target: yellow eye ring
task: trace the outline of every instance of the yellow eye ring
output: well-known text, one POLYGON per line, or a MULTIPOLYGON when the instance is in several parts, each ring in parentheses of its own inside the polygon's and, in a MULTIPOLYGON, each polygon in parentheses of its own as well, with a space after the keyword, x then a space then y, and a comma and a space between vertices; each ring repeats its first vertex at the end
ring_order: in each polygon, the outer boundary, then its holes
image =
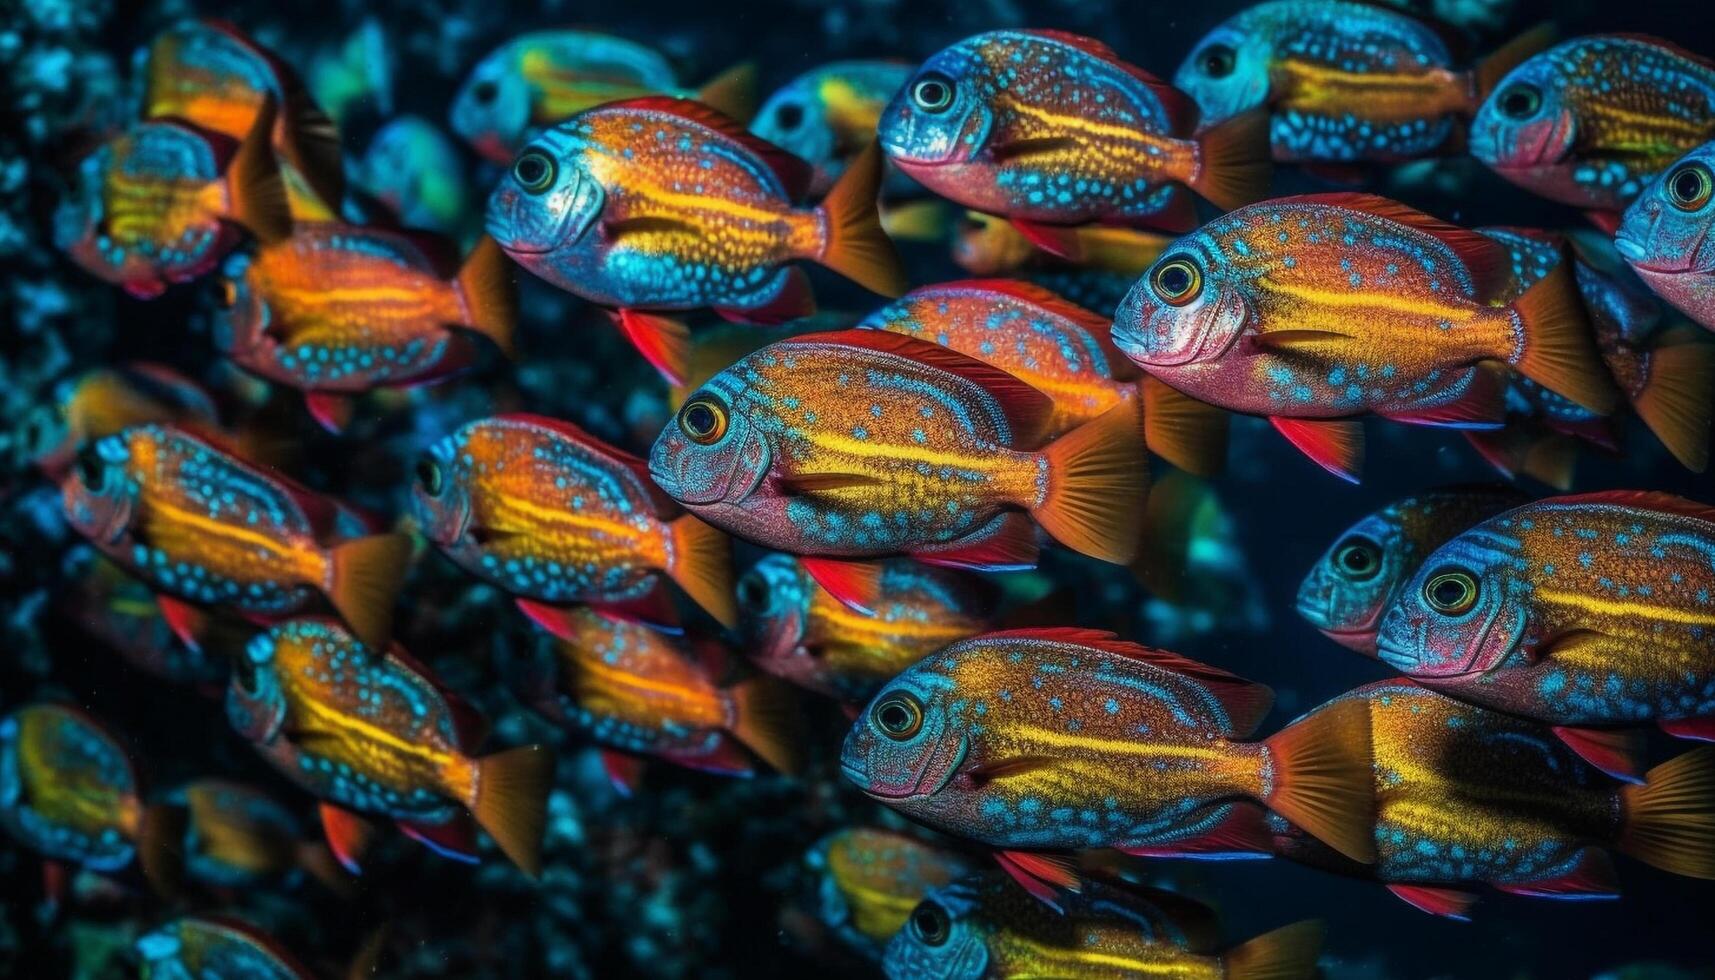
POLYGON ((1667 197, 1678 210, 1692 212, 1702 209, 1715 195, 1715 177, 1707 166, 1699 162, 1688 162, 1673 171, 1666 180, 1667 197))
POLYGON ((878 701, 870 714, 875 725, 890 738, 901 741, 909 739, 920 730, 923 719, 922 707, 917 699, 908 693, 899 692, 878 701))
POLYGON ((1165 262, 1157 268, 1152 277, 1153 290, 1165 301, 1173 305, 1183 305, 1194 299, 1201 292, 1202 280, 1200 268, 1187 257, 1176 257, 1165 262))
POLYGON ((1358 581, 1366 580, 1375 576, 1381 569, 1379 550, 1372 542, 1364 538, 1354 538, 1342 546, 1334 556, 1335 565, 1346 578, 1358 581))
POLYGON ((695 443, 702 445, 711 445, 720 441, 727 432, 729 418, 727 409, 720 401, 708 396, 701 396, 686 403, 679 413, 679 424, 682 432, 695 443))
POLYGON ((911 90, 912 101, 923 111, 931 113, 944 112, 953 105, 955 94, 955 86, 951 79, 937 73, 929 73, 915 82, 911 90))
POLYGON ((1461 615, 1469 611, 1476 603, 1478 596, 1478 584, 1474 577, 1464 571, 1452 570, 1439 573, 1430 577, 1423 587, 1423 599, 1435 611, 1448 615, 1461 615))
POLYGON ((539 150, 531 150, 520 155, 513 165, 512 172, 513 177, 526 192, 537 194, 549 189, 553 184, 556 176, 556 168, 552 158, 539 150))

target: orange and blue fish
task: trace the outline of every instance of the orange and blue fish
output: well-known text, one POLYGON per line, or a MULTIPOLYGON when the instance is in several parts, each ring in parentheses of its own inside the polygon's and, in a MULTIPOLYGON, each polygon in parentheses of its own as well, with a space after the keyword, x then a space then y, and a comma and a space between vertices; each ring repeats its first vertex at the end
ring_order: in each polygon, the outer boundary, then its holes
POLYGON ((1603 230, 1612 233, 1624 208, 1679 157, 1715 137, 1715 64, 1662 39, 1636 35, 1592 35, 1569 40, 1533 56, 1503 76, 1472 121, 1470 152, 1503 178, 1535 194, 1584 209, 1603 230))
POLYGON ((1613 244, 1629 265, 1655 293, 1703 326, 1715 331, 1715 237, 1710 234, 1715 215, 1715 140, 1688 152, 1645 188, 1624 213, 1613 244))
MULTIPOLYGON (((826 194, 858 154, 876 139, 877 127, 884 108, 909 80, 913 68, 902 62, 879 60, 850 60, 821 65, 795 77, 765 100, 750 127, 758 136, 806 161, 814 170, 809 189, 812 194, 826 194)), ((911 188, 912 181, 887 179, 888 190, 911 188)))
POLYGON ((677 637, 637 624, 612 619, 580 608, 565 617, 563 636, 544 641, 506 665, 506 680, 519 699, 539 714, 572 731, 588 736, 602 747, 603 766, 616 788, 630 796, 641 778, 641 757, 656 757, 696 770, 731 775, 753 775, 752 752, 780 772, 797 772, 801 754, 792 689, 768 676, 728 682, 729 652, 717 641, 677 637))
POLYGON ((1197 223, 1188 188, 1226 210, 1267 195, 1270 167, 1266 111, 1246 113, 1193 137, 1196 109, 1184 94, 1125 61, 1098 40, 1057 31, 1002 30, 972 36, 931 56, 887 106, 878 125, 881 142, 893 164, 925 187, 964 206, 1008 218, 1030 239, 1059 254, 1071 247, 1062 227, 1095 223, 1188 230, 1197 223))
MULTIPOLYGON (((316 975, 283 947, 275 938, 240 920, 209 916, 186 916, 169 922, 142 935, 135 943, 139 973, 143 980, 185 980, 209 977, 242 977, 251 980, 313 980, 316 975)), ((368 975, 368 970, 351 976, 368 975)))
POLYGON ((245 625, 234 622, 226 633, 222 623, 213 617, 200 617, 190 622, 197 643, 187 644, 163 614, 157 598, 149 586, 107 558, 83 548, 65 562, 73 580, 63 596, 63 607, 80 629, 118 653, 128 666, 173 683, 215 693, 224 689, 228 667, 220 651, 226 639, 245 625))
POLYGON ((969 875, 975 868, 970 858, 900 832, 856 825, 825 836, 808 852, 805 862, 816 881, 817 915, 821 922, 851 948, 877 959, 889 941, 907 922, 911 912, 929 892, 969 875))
POLYGON ((395 643, 378 654, 333 620, 295 618, 258 634, 235 656, 226 705, 229 721, 280 773, 322 801, 321 814, 329 845, 344 866, 355 873, 370 830, 362 815, 384 816, 438 853, 468 861, 477 860, 466 810, 514 863, 531 876, 538 874, 547 795, 553 775, 553 753, 538 745, 527 745, 478 756, 486 725, 474 710, 395 643))
POLYGON ((1480 705, 1552 724, 1564 736, 1582 741, 1601 737, 1584 729, 1655 725, 1678 737, 1715 741, 1715 519, 1715 508, 1664 493, 1617 491, 1543 499, 1490 518, 1448 541, 1426 559, 1381 623, 1378 650, 1384 662, 1428 687, 1480 705))
POLYGON ((305 839, 298 817, 260 789, 247 784, 219 778, 205 778, 190 782, 173 793, 169 799, 184 807, 188 817, 183 849, 186 874, 193 880, 216 889, 235 889, 285 882, 305 871, 341 893, 350 883, 334 863, 333 856, 322 843, 305 839))
POLYGON ((1138 541, 1148 475, 1134 407, 1123 405, 1044 445, 1041 433, 1053 409, 1049 398, 1004 371, 933 343, 875 329, 803 335, 768 345, 740 359, 691 394, 654 444, 648 466, 657 485, 697 516, 746 540, 798 555, 820 584, 859 608, 873 609, 876 568, 849 560, 909 555, 934 564, 993 570, 1034 566, 1037 550, 1035 524, 1072 549, 1115 563, 1130 561, 1138 541))
POLYGON ((686 515, 651 482, 645 462, 564 422, 536 415, 512 414, 472 422, 436 443, 416 466, 413 503, 420 529, 454 564, 511 594, 521 610, 546 630, 566 637, 568 606, 586 603, 611 616, 672 629, 679 621, 660 580, 670 578, 723 626, 737 623, 729 542, 725 534, 694 516, 686 515))
POLYGON ((312 413, 329 431, 340 432, 350 421, 355 397, 376 388, 413 386, 437 381, 471 366, 480 354, 479 336, 510 357, 516 304, 506 258, 491 239, 481 238, 455 275, 449 277, 439 265, 450 245, 428 237, 335 222, 299 223, 288 238, 263 242, 254 253, 231 256, 223 268, 225 295, 217 336, 225 353, 246 370, 302 391, 312 413))
POLYGON ((1498 428, 1504 420, 1508 366, 1598 414, 1613 411, 1619 396, 1599 357, 1568 263, 1561 263, 1511 304, 1497 303, 1511 270, 1510 254, 1494 241, 1386 199, 1362 194, 1325 194, 1272 200, 1235 211, 1174 243, 1134 287, 1116 314, 1112 339, 1125 354, 1149 373, 1185 394, 1234 411, 1267 417, 1285 437, 1326 469, 1355 483, 1362 459, 1362 426, 1354 417, 1369 413, 1412 424, 1466 428, 1498 428))
POLYGON ((808 690, 849 703, 866 703, 880 687, 907 666, 954 641, 983 633, 993 624, 994 596, 969 574, 900 558, 883 562, 873 608, 859 611, 818 585, 798 557, 776 553, 765 557, 740 578, 737 588, 742 630, 752 662, 764 670, 808 690))
POLYGON ((904 272, 875 210, 882 161, 874 148, 861 153, 819 206, 800 207, 811 174, 807 165, 700 103, 668 98, 644 98, 612 103, 579 114, 541 134, 522 151, 488 201, 487 230, 519 265, 561 288, 618 312, 619 325, 639 351, 674 384, 684 384, 690 353, 687 329, 675 320, 647 312, 712 308, 731 319, 778 324, 815 312, 809 281, 793 260, 815 261, 881 295, 898 296, 905 286, 904 272))
POLYGON ((258 618, 278 618, 306 609, 321 595, 374 650, 386 649, 395 599, 410 557, 410 540, 403 534, 352 535, 357 530, 339 504, 180 429, 154 424, 132 427, 98 441, 83 451, 62 486, 62 505, 69 523, 110 559, 154 589, 167 620, 187 643, 195 643, 198 612, 188 605, 218 607, 258 618))
POLYGON ((454 97, 450 113, 451 127, 479 153, 495 163, 506 164, 538 132, 597 105, 652 95, 692 97, 736 119, 747 119, 755 107, 755 67, 745 62, 715 77, 696 93, 683 89, 671 64, 657 51, 628 39, 584 30, 559 29, 526 33, 501 45, 479 61, 454 97))
POLYGON ((213 430, 220 424, 216 408, 208 392, 195 382, 167 366, 148 362, 132 362, 113 367, 99 367, 55 386, 49 402, 29 412, 14 436, 14 453, 21 461, 35 465, 55 481, 64 476, 82 445, 116 433, 128 426, 153 422, 213 430))

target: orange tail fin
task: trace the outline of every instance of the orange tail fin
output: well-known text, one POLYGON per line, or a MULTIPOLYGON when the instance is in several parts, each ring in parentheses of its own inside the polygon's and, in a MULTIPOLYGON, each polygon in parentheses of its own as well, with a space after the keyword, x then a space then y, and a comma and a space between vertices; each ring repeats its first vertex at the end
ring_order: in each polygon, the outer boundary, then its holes
POLYGON ((1271 783, 1263 802, 1281 815, 1353 860, 1370 864, 1377 858, 1373 836, 1375 805, 1373 758, 1369 704, 1362 700, 1339 702, 1309 715, 1266 740, 1273 766, 1271 783))
POLYGON ((674 545, 673 559, 668 574, 696 603, 727 628, 736 627, 738 619, 734 591, 730 540, 725 533, 693 516, 688 514, 671 521, 670 530, 674 545))
POLYGON ((1042 452, 1047 461, 1047 491, 1030 511, 1037 522, 1059 542, 1082 553, 1117 564, 1127 564, 1134 558, 1143 516, 1148 482, 1147 456, 1138 434, 1138 405, 1131 403, 1118 405, 1097 418, 1053 441, 1042 452))
POLYGON ((1521 373, 1586 408, 1600 414, 1610 414, 1618 404, 1619 394, 1594 344, 1593 333, 1573 279, 1571 263, 1564 260, 1514 302, 1513 308, 1525 337, 1513 363, 1521 373))
POLYGON ((759 676, 741 682, 728 689, 736 705, 736 720, 731 734, 779 772, 794 775, 802 766, 801 718, 794 689, 771 676, 759 676))
POLYGON ((883 162, 878 144, 871 142, 851 163, 818 208, 826 215, 827 238, 818 261, 828 268, 882 296, 895 299, 908 289, 908 279, 898 254, 882 227, 877 208, 877 197, 883 173, 883 162))
POLYGON ((1622 851, 1663 870, 1696 878, 1715 879, 1715 746, 1701 746, 1649 770, 1642 785, 1625 785, 1621 790, 1623 822, 1618 844, 1622 851))
POLYGON ((1715 345, 1695 336, 1687 327, 1685 331, 1672 330, 1662 336, 1661 343, 1649 352, 1647 381, 1632 400, 1634 410, 1661 442, 1686 468, 1698 473, 1704 472, 1708 466, 1711 416, 1715 409, 1715 345))
POLYGON ((1255 938, 1223 954, 1221 958, 1227 980, 1311 980, 1318 975, 1317 962, 1324 936, 1324 926, 1320 921, 1309 920, 1289 925, 1255 938))
POLYGON ((373 651, 385 651, 389 645, 394 601, 401 586, 411 558, 412 544, 408 534, 390 533, 343 541, 331 549, 331 572, 327 595, 330 602, 360 642, 373 651))
POLYGON ((146 807, 142 816, 136 844, 139 866, 150 887, 161 897, 172 898, 177 894, 182 878, 184 859, 184 840, 189 818, 188 810, 179 806, 157 804, 146 807))
POLYGON ((732 66, 709 80, 698 90, 697 99, 741 124, 748 124, 755 114, 757 107, 757 69, 755 63, 747 61, 732 66))
POLYGON ((1230 415, 1224 410, 1199 401, 1174 389, 1150 375, 1144 375, 1139 384, 1144 406, 1144 432, 1148 449, 1174 466, 1196 476, 1211 477, 1219 474, 1225 465, 1230 415))
POLYGON ((534 877, 540 873, 540 853, 546 822, 546 806, 554 775, 555 757, 550 749, 537 745, 528 745, 503 751, 478 760, 475 795, 471 808, 478 824, 492 837, 503 852, 527 875, 534 877))
POLYGON ((284 184, 271 145, 271 135, 275 117, 274 102, 268 98, 259 110, 255 121, 228 165, 225 178, 227 190, 227 216, 264 243, 278 242, 291 234, 292 220, 284 184))
POLYGON ((464 308, 464 325, 489 338, 509 358, 514 357, 513 334, 517 316, 517 303, 511 264, 503 251, 491 237, 482 235, 460 269, 455 284, 464 308))
POLYGON ((1272 170, 1269 111, 1264 107, 1257 107, 1218 124, 1199 136, 1198 162, 1195 176, 1189 182, 1189 186, 1201 196, 1223 210, 1232 210, 1268 196, 1272 170))

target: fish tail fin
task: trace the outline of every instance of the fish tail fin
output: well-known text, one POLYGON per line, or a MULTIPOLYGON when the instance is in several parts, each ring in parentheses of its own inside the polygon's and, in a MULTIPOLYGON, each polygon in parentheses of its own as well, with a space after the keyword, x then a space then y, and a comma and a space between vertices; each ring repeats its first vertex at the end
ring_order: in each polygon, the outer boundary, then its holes
POLYGON ((757 85, 757 65, 751 61, 744 61, 730 67, 708 80, 697 92, 697 99, 741 124, 748 124, 755 114, 758 100, 757 85))
POLYGON ((803 764, 801 738, 801 719, 794 691, 790 686, 770 676, 758 676, 736 683, 729 690, 736 707, 736 718, 732 731, 734 737, 779 772, 789 774, 797 773, 803 764))
POLYGON ((851 163, 819 206, 826 219, 827 233, 818 262, 877 294, 892 298, 902 295, 908 287, 907 276, 896 250, 881 225, 877 204, 879 187, 883 174, 883 160, 877 143, 871 142, 851 163))
POLYGON ((486 756, 476 761, 476 787, 471 810, 477 822, 513 862, 531 878, 540 874, 542 843, 546 821, 546 806, 554 775, 555 758, 551 749, 538 745, 525 745, 486 756))
POLYGON ((1351 859, 1370 864, 1377 858, 1373 836, 1375 801, 1371 723, 1368 703, 1359 699, 1334 704, 1297 721, 1265 741, 1272 765, 1262 798, 1270 808, 1351 859))
POLYGON ((1683 332, 1669 331, 1649 354, 1647 377, 1641 390, 1631 399, 1634 410, 1667 449, 1690 471, 1702 473, 1708 466, 1711 417, 1715 409, 1715 345, 1683 332))
POLYGON ((1519 372, 1595 413, 1610 414, 1616 407, 1619 395, 1595 345, 1593 335, 1572 276, 1571 262, 1563 261, 1516 300, 1512 309, 1524 338, 1514 362, 1519 372))
POLYGON ((1629 784, 1621 787, 1623 822, 1618 843, 1620 850, 1651 865, 1676 874, 1715 880, 1715 746, 1705 746, 1682 754, 1648 771, 1642 784, 1629 784))
POLYGON ((373 652, 387 649, 390 637, 393 607, 411 558, 412 546, 410 537, 400 533, 388 533, 343 541, 331 548, 331 571, 327 595, 330 602, 361 643, 373 652))
POLYGON ((182 806, 163 804, 151 804, 144 809, 138 830, 136 846, 139 866, 146 881, 159 896, 169 898, 176 896, 182 881, 184 862, 184 841, 189 819, 188 811, 182 806))
POLYGON ((1219 123, 1198 137, 1198 162, 1195 175, 1188 185, 1200 195, 1223 210, 1232 210, 1268 196, 1273 167, 1270 140, 1270 117, 1266 108, 1258 107, 1219 123))
POLYGON ((1316 920, 1307 920, 1283 927, 1257 937, 1222 954, 1221 959, 1227 980, 1308 980, 1318 975, 1316 964, 1324 938, 1324 924, 1316 920))
POLYGON ((1046 490, 1031 509, 1032 517, 1058 541, 1074 550, 1116 564, 1128 564, 1134 557, 1140 533, 1148 484, 1147 454, 1139 434, 1138 405, 1128 401, 1051 442, 1041 453, 1046 462, 1046 490))
POLYGON ((1471 111, 1481 106, 1501 80, 1521 63, 1552 45, 1557 38, 1558 32, 1552 23, 1545 22, 1531 28, 1514 38, 1481 61, 1472 72, 1471 111))
POLYGON ((1144 374, 1138 383, 1143 406, 1145 440, 1149 449, 1179 469, 1203 477, 1217 476, 1224 465, 1227 452, 1230 415, 1225 410, 1199 401, 1181 393, 1150 375, 1144 374))
POLYGON ((724 626, 731 629, 737 625, 737 611, 733 588, 730 540, 725 533, 689 513, 672 521, 669 527, 674 547, 669 575, 696 603, 724 626))
POLYGON ((291 234, 292 218, 285 185, 270 142, 276 113, 272 98, 265 100, 252 127, 241 142, 228 165, 225 178, 227 189, 227 218, 245 228, 259 241, 265 243, 281 241, 291 234))
POLYGON ((517 303, 510 263, 504 252, 490 236, 482 235, 458 272, 455 287, 463 303, 465 326, 487 337, 510 359, 514 356, 513 334, 517 316, 517 303))

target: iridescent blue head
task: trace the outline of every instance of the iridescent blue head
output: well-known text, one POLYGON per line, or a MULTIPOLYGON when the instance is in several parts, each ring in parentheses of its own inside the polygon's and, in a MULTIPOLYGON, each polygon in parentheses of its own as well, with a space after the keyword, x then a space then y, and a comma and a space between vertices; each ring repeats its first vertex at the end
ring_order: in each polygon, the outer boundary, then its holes
POLYGON ((878 137, 887 156, 907 169, 968 160, 984 145, 993 122, 992 111, 983 91, 993 91, 994 81, 979 51, 988 35, 977 35, 932 55, 912 76, 884 109, 878 127, 878 137))
POLYGON ((751 658, 766 671, 796 681, 800 673, 794 665, 813 668, 813 664, 798 665, 799 661, 810 659, 810 653, 803 646, 812 594, 817 587, 796 557, 783 554, 772 554, 762 559, 741 577, 736 587, 741 613, 741 631, 751 658))
POLYGON ((1526 175, 1535 170, 1555 167, 1570 160, 1578 143, 1579 121, 1576 108, 1568 97, 1567 86, 1579 83, 1569 72, 1561 49, 1578 42, 1571 42, 1526 60, 1503 78, 1480 107, 1470 126, 1470 152, 1485 164, 1506 176, 1526 175))
POLYGON ((1376 630, 1396 591, 1421 557, 1402 531, 1399 511, 1392 507, 1365 517, 1342 534, 1310 571, 1298 589, 1297 610, 1312 625, 1337 642, 1357 652, 1375 655, 1376 630))
POLYGON ((673 420, 669 421, 653 445, 649 461, 651 477, 670 496, 693 510, 741 506, 759 486, 772 465, 773 451, 762 420, 750 411, 750 394, 742 379, 743 360, 706 383, 686 400, 673 420))
POLYGON ((1251 318, 1247 279, 1230 268, 1213 236, 1206 228, 1173 242, 1129 291, 1116 312, 1112 333, 1113 342, 1129 359, 1147 368, 1170 368, 1217 360, 1241 338, 1251 318))
POLYGON ((77 455, 70 473, 62 483, 62 507, 68 523, 92 542, 108 545, 117 544, 130 528, 141 488, 129 475, 126 465, 130 457, 128 438, 133 428, 86 445, 77 455))
POLYGON ((279 678, 275 650, 278 632, 283 627, 277 627, 252 638, 242 653, 232 658, 232 670, 226 702, 228 720, 237 733, 252 742, 259 744, 269 743, 279 734, 285 722, 287 711, 286 697, 279 678))
POLYGON ((841 762, 842 772, 867 795, 884 800, 902 812, 911 813, 910 802, 935 796, 953 780, 969 751, 966 736, 955 724, 946 704, 954 688, 954 680, 940 670, 945 653, 931 656, 903 672, 878 693, 857 718, 842 747, 841 762))
POLYGON ((1715 195, 1715 141, 1689 152, 1653 181, 1626 210, 1614 244, 1624 259, 1659 292, 1666 285, 1665 297, 1678 303, 1676 295, 1683 291, 1673 284, 1687 282, 1679 277, 1703 277, 1702 288, 1706 303, 1715 290, 1707 278, 1715 274, 1715 195))
POLYGON ((509 159, 518 145, 524 140, 530 121, 534 94, 518 63, 523 55, 521 42, 512 42, 492 52, 477 64, 454 97, 450 112, 450 123, 453 130, 486 158, 499 162, 509 159))
POLYGON ((1266 3, 1233 17, 1207 34, 1184 60, 1174 77, 1175 87, 1192 97, 1200 109, 1199 126, 1210 126, 1270 102, 1270 69, 1274 54, 1269 21, 1263 14, 1287 4, 1266 3))
POLYGON ((1400 591, 1391 609, 1383 618, 1377 638, 1378 657, 1404 674, 1427 680, 1449 680, 1486 673, 1502 665, 1519 649, 1530 621, 1525 586, 1515 573, 1521 563, 1517 541, 1492 521, 1465 532, 1433 552, 1400 591))
POLYGON ((537 137, 517 155, 507 173, 489 197, 486 216, 486 230, 504 250, 515 256, 546 253, 574 245, 592 231, 603 209, 607 194, 584 166, 580 128, 575 118, 537 137))
POLYGON ((411 502, 411 515, 429 541, 445 551, 462 565, 479 560, 479 549, 469 533, 473 514, 468 476, 470 464, 462 453, 470 428, 483 423, 472 423, 432 444, 414 466, 411 502))
POLYGON ((929 893, 913 910, 905 924, 886 948, 883 965, 888 977, 899 980, 933 977, 951 980, 976 980, 989 975, 988 926, 980 915, 979 876, 950 884, 929 893))

